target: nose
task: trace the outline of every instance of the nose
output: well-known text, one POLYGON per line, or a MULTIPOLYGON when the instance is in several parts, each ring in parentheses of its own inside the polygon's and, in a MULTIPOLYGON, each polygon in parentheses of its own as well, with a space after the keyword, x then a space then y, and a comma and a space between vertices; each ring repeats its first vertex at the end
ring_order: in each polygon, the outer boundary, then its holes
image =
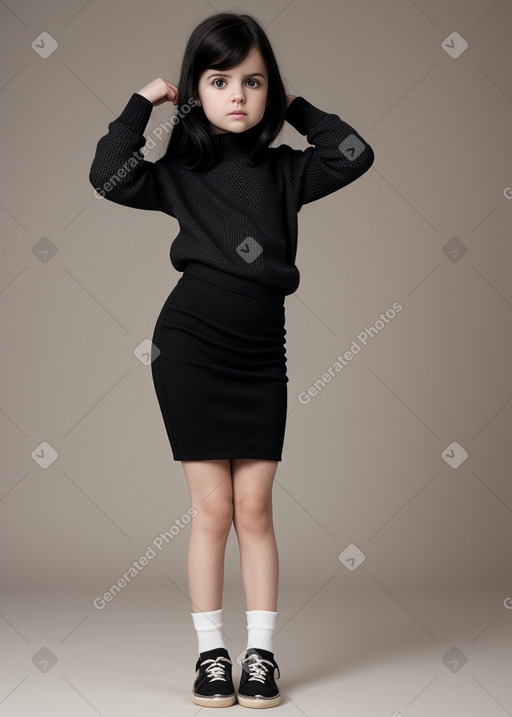
POLYGON ((238 102, 236 103, 242 102, 245 100, 245 96, 241 88, 235 88, 233 92, 232 97, 233 101, 238 102))

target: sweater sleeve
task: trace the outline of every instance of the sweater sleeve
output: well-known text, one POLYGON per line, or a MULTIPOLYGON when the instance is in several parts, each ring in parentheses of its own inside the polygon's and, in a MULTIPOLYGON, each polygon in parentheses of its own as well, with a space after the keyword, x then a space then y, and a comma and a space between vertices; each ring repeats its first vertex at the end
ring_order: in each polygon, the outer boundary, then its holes
POLYGON ((374 161, 374 153, 372 147, 360 136, 356 130, 335 114, 325 112, 314 106, 304 98, 299 96, 290 103, 285 118, 299 133, 306 136, 309 143, 315 145, 304 150, 292 150, 290 154, 291 160, 291 181, 296 194, 297 211, 305 204, 321 198, 347 185, 357 179, 371 167, 374 161))
POLYGON ((167 170, 159 163, 150 162, 143 159, 144 154, 139 151, 147 142, 143 134, 154 106, 148 99, 134 92, 120 115, 108 125, 108 133, 99 139, 93 161, 89 173, 89 180, 100 196, 119 204, 138 209, 161 211, 174 216, 169 198, 169 192, 162 189, 167 185, 168 190, 170 182, 167 170))

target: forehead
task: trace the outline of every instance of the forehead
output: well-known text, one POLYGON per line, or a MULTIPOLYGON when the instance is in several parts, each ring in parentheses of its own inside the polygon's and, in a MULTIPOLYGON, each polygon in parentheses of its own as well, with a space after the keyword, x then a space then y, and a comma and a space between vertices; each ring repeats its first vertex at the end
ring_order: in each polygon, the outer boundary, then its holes
POLYGON ((243 62, 234 67, 221 70, 213 68, 207 68, 202 72, 201 77, 215 73, 220 74, 226 77, 250 75, 254 73, 261 73, 267 75, 265 63, 259 50, 253 47, 243 62))

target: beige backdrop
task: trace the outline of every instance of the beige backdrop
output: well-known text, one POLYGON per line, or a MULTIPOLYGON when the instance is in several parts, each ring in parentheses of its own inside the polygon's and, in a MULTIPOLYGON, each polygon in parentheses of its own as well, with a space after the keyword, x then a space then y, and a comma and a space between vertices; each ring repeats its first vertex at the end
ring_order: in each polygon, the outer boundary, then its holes
MULTIPOLYGON (((288 91, 351 123, 375 149, 374 167, 354 184, 303 208, 299 215, 299 291, 286 298, 289 408, 283 458, 276 475, 274 498, 282 586, 302 585, 297 610, 333 580, 341 592, 369 586, 376 591, 375 608, 414 589, 419 592, 406 608, 419 621, 429 612, 421 590, 435 586, 447 595, 459 590, 469 599, 475 588, 491 589, 493 608, 473 616, 472 637, 498 613, 502 622, 512 616, 502 605, 512 593, 511 559, 512 519, 512 286, 511 277, 512 155, 511 2, 490 0, 294 0, 224 3, 103 0, 1 2, 3 60, 1 69, 3 257, 0 280, 3 386, 0 417, 3 437, 0 515, 4 544, 2 579, 7 586, 37 590, 82 586, 85 605, 109 588, 190 505, 182 464, 173 461, 143 350, 161 307, 179 277, 167 257, 179 225, 171 216, 127 208, 95 198, 87 177, 97 142, 134 92, 160 75, 176 83, 186 40, 196 23, 214 11, 233 9, 253 13, 267 29, 288 91), (352 347, 357 353, 336 373, 336 360, 352 347)), ((187 530, 183 528, 137 578, 139 585, 168 585, 167 575, 185 595, 187 530)), ((233 532, 228 543, 226 581, 240 584, 237 546, 233 532)), ((435 633, 460 604, 455 598, 429 617, 435 633)), ((307 148, 307 140, 286 124, 278 143, 307 148)), ((170 116, 170 105, 154 108, 145 137, 170 116)), ((148 155, 152 162, 162 155, 166 137, 148 155)))

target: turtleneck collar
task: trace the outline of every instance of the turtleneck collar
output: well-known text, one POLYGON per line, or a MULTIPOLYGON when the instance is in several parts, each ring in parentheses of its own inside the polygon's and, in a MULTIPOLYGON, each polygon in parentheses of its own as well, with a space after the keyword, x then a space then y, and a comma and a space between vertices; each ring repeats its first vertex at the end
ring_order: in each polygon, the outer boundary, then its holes
POLYGON ((248 158, 258 132, 258 128, 254 127, 244 132, 238 133, 229 132, 217 134, 212 134, 214 145, 223 159, 239 159, 248 158))

